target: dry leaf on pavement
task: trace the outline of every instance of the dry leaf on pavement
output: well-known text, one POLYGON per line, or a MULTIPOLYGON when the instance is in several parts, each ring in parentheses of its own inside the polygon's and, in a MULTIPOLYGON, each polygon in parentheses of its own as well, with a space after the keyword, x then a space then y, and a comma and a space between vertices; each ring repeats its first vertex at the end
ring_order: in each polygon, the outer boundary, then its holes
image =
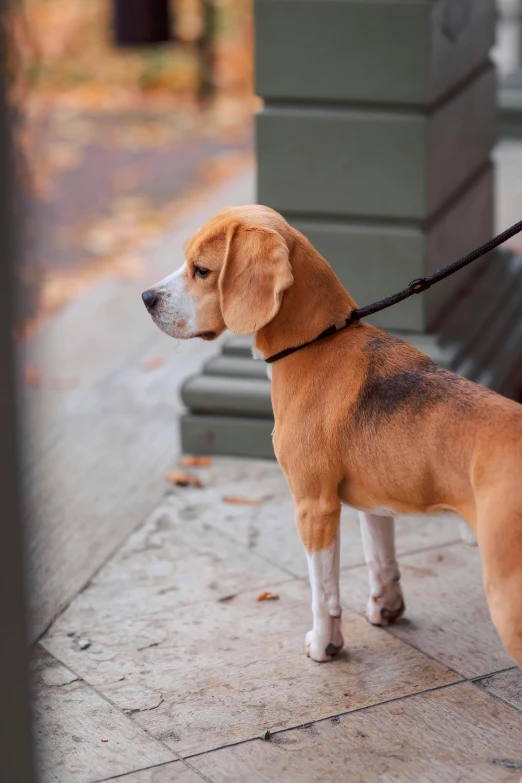
POLYGON ((35 389, 41 387, 43 380, 43 374, 38 368, 31 364, 27 364, 25 367, 25 381, 28 387, 35 389))
POLYGON ((185 467, 206 467, 211 466, 213 462, 212 458, 206 456, 186 455, 179 460, 179 465, 185 467))
POLYGON ((172 471, 165 474, 165 479, 171 483, 178 486, 193 486, 199 488, 203 486, 201 480, 196 476, 189 473, 178 471, 172 471))
POLYGON ((275 600, 279 600, 279 595, 267 591, 262 593, 257 597, 257 601, 275 600))
POLYGON ((232 504, 249 505, 256 506, 261 504, 261 501, 258 499, 236 496, 226 496, 222 498, 223 502, 232 504))
POLYGON ((154 369, 164 364, 165 359, 162 357, 156 356, 158 357, 152 357, 144 360, 143 365, 145 369, 149 370, 154 369))

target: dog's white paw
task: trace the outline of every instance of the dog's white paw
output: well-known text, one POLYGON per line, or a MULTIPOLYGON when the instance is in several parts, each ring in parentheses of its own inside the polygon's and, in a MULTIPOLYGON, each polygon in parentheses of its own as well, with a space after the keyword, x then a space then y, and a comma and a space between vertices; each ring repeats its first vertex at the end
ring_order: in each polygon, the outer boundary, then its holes
POLYGON ((402 616, 405 610, 405 606, 401 586, 399 581, 393 581, 383 587, 378 596, 370 596, 366 610, 366 614, 367 618, 371 624, 379 626, 385 626, 394 622, 402 616))
POLYGON ((323 635, 314 630, 309 631, 306 636, 305 645, 306 653, 309 657, 318 662, 324 662, 330 660, 339 653, 344 644, 341 628, 341 617, 331 617, 329 633, 323 635))

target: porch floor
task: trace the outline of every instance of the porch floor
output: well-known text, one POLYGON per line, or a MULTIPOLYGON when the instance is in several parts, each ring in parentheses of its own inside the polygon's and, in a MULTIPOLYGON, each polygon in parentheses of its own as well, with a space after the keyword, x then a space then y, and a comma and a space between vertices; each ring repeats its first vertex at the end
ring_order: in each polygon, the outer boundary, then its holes
POLYGON ((167 487, 161 503, 58 618, 37 645, 33 662, 36 722, 40 746, 39 769, 43 783, 91 783, 117 778, 124 783, 192 783, 350 781, 369 783, 485 783, 521 781, 522 769, 522 673, 505 653, 488 616, 481 579, 479 552, 461 542, 457 520, 447 517, 400 519, 396 528, 407 610, 405 618, 386 630, 370 626, 363 617, 368 583, 355 512, 345 509, 342 524, 342 576, 344 651, 335 661, 320 665, 305 657, 303 641, 311 618, 305 559, 294 527, 291 500, 279 467, 271 462, 220 458, 210 467, 191 470, 202 478, 203 488, 167 487), (257 600, 266 590, 278 596, 276 600, 257 600), (253 504, 229 501, 244 498, 253 504))

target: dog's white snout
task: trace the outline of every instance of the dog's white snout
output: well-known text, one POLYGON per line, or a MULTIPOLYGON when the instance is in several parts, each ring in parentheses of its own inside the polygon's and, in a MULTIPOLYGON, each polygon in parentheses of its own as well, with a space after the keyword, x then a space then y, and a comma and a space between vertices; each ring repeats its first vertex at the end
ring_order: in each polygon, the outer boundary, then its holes
POLYGON ((153 319, 159 328, 170 336, 180 339, 185 339, 193 337, 197 334, 196 310, 194 301, 186 290, 185 279, 186 265, 183 265, 179 270, 164 279, 144 293, 142 297, 153 319), (153 303, 147 304, 146 298, 153 303))

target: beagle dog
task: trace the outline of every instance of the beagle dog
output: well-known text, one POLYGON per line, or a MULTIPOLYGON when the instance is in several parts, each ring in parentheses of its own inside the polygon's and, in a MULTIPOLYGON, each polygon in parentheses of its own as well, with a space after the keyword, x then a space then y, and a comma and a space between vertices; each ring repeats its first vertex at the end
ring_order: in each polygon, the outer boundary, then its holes
MULTIPOLYGON (((509 654, 522 666, 522 406, 441 368, 413 346, 370 325, 358 322, 272 363, 272 400, 275 419, 274 448, 294 499, 296 523, 307 556, 312 594, 313 627, 306 637, 306 653, 317 662, 330 660, 343 646, 339 589, 341 503, 359 510, 370 588, 366 617, 376 626, 394 622, 405 610, 394 543, 394 515, 452 512, 461 515, 476 536, 481 556, 484 584, 491 616, 509 654)), ((223 209, 194 234, 186 245, 186 262, 179 270, 143 293, 143 300, 156 325, 171 337, 214 339, 227 328, 239 335, 254 335, 254 355, 266 359, 288 348, 309 343, 330 326, 344 322, 356 304, 327 263, 306 238, 270 208, 256 205, 223 209)))

